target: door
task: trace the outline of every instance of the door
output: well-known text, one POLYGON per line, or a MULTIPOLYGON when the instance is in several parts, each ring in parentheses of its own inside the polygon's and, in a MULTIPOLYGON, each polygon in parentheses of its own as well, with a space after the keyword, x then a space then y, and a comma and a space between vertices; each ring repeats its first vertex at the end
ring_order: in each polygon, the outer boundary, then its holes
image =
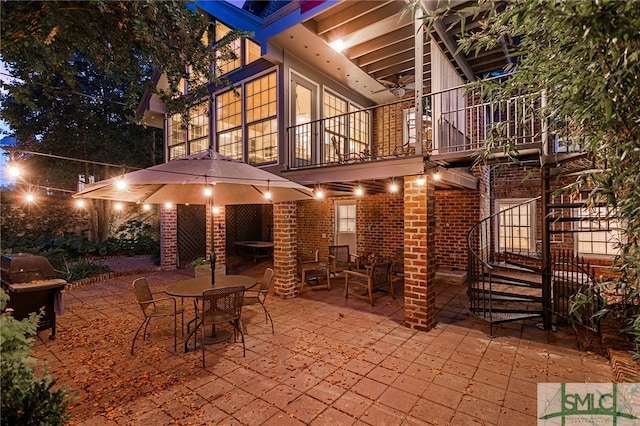
POLYGON ((335 245, 349 245, 349 250, 351 254, 357 254, 356 214, 356 205, 354 201, 336 201, 335 208, 336 227, 335 234, 335 245))
POLYGON ((292 121, 291 126, 296 126, 291 138, 292 164, 295 167, 317 164, 318 156, 318 148, 320 131, 319 127, 318 116, 318 89, 317 85, 305 79, 299 75, 291 73, 291 113, 292 121))

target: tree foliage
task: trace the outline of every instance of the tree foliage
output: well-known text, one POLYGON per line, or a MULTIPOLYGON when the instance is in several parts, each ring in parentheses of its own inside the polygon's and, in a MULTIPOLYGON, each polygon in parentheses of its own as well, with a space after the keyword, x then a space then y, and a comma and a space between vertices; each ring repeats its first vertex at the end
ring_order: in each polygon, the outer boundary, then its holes
MULTIPOLYGON (((479 1, 477 6, 458 12, 460 17, 483 13, 485 17, 480 28, 469 31, 462 26, 461 49, 471 53, 495 46, 507 36, 518 39, 518 51, 512 55, 513 63, 504 70, 512 74, 489 91, 489 100, 507 99, 513 95, 525 92, 545 92, 548 103, 539 113, 549 121, 551 132, 560 133, 584 150, 595 167, 577 178, 576 184, 591 188, 590 201, 593 205, 604 202, 611 207, 612 214, 624 224, 620 253, 615 260, 621 277, 615 282, 628 303, 635 302, 640 294, 640 158, 640 2, 608 0, 593 1, 573 0, 515 0, 508 2, 479 1)), ((640 316, 636 309, 629 319, 630 331, 640 344, 640 316)), ((433 25, 434 21, 454 12, 444 6, 425 19, 425 25, 433 25)))
MULTIPOLYGON (((207 80, 214 86, 227 84, 213 72, 216 60, 223 61, 233 57, 232 42, 245 34, 233 31, 213 46, 210 42, 215 25, 194 9, 191 3, 179 1, 95 1, 88 2, 66 1, 32 2, 3 2, 0 20, 3 45, 0 55, 11 77, 4 76, 0 98, 0 115, 12 128, 20 149, 89 161, 84 163, 43 156, 22 156, 32 173, 24 178, 30 185, 74 190, 79 175, 92 176, 98 181, 128 171, 130 167, 143 168, 162 161, 162 130, 142 127, 137 109, 145 93, 157 93, 172 111, 185 113, 191 98, 182 95, 186 83, 192 96, 208 95, 207 80), (161 75, 166 84, 157 84, 161 75), (115 167, 100 163, 123 165, 115 167)), ((110 219, 110 201, 92 200, 91 205, 93 240, 103 241, 107 238, 110 219)))

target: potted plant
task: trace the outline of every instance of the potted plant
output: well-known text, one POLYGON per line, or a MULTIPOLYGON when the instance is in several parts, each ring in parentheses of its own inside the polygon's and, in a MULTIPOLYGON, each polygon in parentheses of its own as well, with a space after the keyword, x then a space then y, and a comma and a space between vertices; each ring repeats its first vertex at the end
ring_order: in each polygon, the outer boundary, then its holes
POLYGON ((210 263, 208 259, 204 257, 199 257, 189 264, 194 270, 195 277, 198 277, 207 275, 211 275, 211 268, 210 263))

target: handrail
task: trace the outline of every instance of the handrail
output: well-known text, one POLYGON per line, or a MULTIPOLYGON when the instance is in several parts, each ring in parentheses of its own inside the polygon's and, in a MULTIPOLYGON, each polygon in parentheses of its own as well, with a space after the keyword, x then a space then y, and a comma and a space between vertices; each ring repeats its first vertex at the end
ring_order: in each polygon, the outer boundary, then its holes
POLYGON ((541 196, 537 196, 537 197, 529 199, 518 204, 510 207, 506 209, 495 213, 482 219, 482 220, 473 225, 467 235, 467 244, 468 252, 481 261, 482 265, 486 267, 491 270, 494 268, 486 261, 472 248, 472 244, 471 239, 475 230, 481 225, 494 218, 511 210, 521 207, 534 201, 537 201, 541 199, 541 196))

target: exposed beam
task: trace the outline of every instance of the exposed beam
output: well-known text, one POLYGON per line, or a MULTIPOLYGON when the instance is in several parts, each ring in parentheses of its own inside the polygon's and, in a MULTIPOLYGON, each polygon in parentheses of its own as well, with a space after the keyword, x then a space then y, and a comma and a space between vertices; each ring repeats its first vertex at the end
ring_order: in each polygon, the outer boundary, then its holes
MULTIPOLYGON (((394 66, 400 63, 408 62, 409 61, 413 61, 415 55, 413 50, 402 52, 386 59, 374 62, 366 66, 367 72, 370 73, 375 73, 394 66)), ((361 66, 363 64, 358 64, 361 66)))
POLYGON ((380 61, 398 54, 404 52, 409 51, 413 52, 414 48, 413 44, 409 40, 405 40, 407 41, 397 43, 378 50, 362 56, 358 60, 359 66, 365 66, 371 64, 375 62, 380 61))
POLYGON ((398 15, 385 10, 387 8, 382 8, 372 12, 361 18, 339 27, 332 31, 324 34, 324 38, 329 42, 342 38, 347 49, 351 46, 368 41, 389 33, 397 29, 400 24, 398 15))
POLYGON ((353 60, 354 59, 377 50, 394 44, 401 40, 413 39, 413 25, 406 25, 382 36, 347 49, 348 57, 353 60))
MULTIPOLYGON (((461 55, 457 53, 457 47, 456 43, 453 39, 447 32, 443 22, 437 20, 434 24, 434 29, 453 58, 456 63, 462 71, 469 81, 475 81, 476 78, 474 73, 466 59, 461 55)), ((421 3, 426 12, 430 14, 434 11, 433 6, 429 1, 423 0, 421 3)))
POLYGON ((316 27, 318 35, 323 35, 362 17, 367 14, 383 6, 389 2, 387 1, 366 1, 362 2, 354 2, 351 6, 347 7, 342 10, 331 10, 331 15, 324 19, 316 19, 317 23, 316 27))

